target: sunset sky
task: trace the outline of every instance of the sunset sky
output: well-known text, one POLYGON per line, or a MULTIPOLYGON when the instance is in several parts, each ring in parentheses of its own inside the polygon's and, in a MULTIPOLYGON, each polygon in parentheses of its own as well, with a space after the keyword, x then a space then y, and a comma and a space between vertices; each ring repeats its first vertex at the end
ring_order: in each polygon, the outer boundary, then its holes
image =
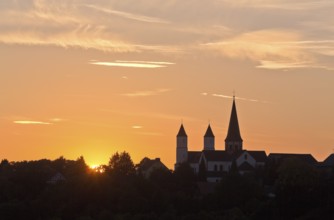
POLYGON ((68 159, 75 159, 82 155, 88 164, 106 164, 115 151, 128 151, 136 163, 146 156, 152 158, 159 157, 171 169, 175 162, 176 136, 182 120, 188 135, 189 150, 201 150, 203 146, 203 136, 210 121, 216 140, 216 149, 223 149, 232 103, 233 90, 236 94, 236 102, 241 133, 246 150, 265 150, 267 154, 273 152, 310 153, 321 161, 334 151, 334 0, 328 0, 121 0, 0 0, 0 159, 19 160, 55 159, 62 155, 68 159))

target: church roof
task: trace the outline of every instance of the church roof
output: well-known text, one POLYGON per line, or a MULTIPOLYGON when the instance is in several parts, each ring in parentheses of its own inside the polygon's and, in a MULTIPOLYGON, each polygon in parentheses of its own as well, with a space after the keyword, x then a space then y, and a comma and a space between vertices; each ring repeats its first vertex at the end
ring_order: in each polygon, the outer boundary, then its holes
POLYGON ((249 164, 249 163, 245 161, 245 162, 242 163, 238 168, 238 170, 243 171, 249 171, 254 170, 254 167, 249 164))
POLYGON ((235 99, 233 97, 233 102, 230 119, 227 136, 225 140, 226 142, 233 141, 243 141, 241 137, 238 120, 236 107, 235 103, 235 99))
POLYGON ((226 151, 218 151, 204 150, 203 152, 205 157, 207 161, 231 161, 236 158, 240 155, 240 153, 232 154, 230 154, 226 151))
POLYGON ((215 137, 212 131, 210 124, 209 125, 205 134, 204 137, 215 137))
POLYGON ((267 158, 267 156, 265 152, 266 151, 247 151, 256 161, 257 162, 265 162, 267 158))
POLYGON ((323 162, 324 165, 329 166, 334 166, 334 154, 332 154, 328 156, 323 162))
POLYGON ((187 137, 187 135, 184 128, 183 124, 181 124, 181 126, 177 135, 177 137, 187 137))
POLYGON ((272 153, 268 155, 268 160, 273 160, 280 161, 284 160, 288 158, 296 158, 305 162, 311 165, 313 165, 317 163, 317 160, 310 154, 297 154, 279 153, 272 153))
POLYGON ((202 153, 201 151, 188 151, 188 163, 199 163, 199 160, 202 153))
MULTIPOLYGON (((224 151, 218 151, 204 150, 202 151, 207 161, 226 161, 230 162, 239 157, 242 153, 246 152, 250 154, 256 161, 257 162, 265 162, 267 158, 265 151, 240 151, 233 154, 228 153, 230 152, 224 151)), ((200 152, 191 152, 194 153, 202 153, 200 152)), ((188 161, 189 159, 189 154, 188 156, 188 161)))

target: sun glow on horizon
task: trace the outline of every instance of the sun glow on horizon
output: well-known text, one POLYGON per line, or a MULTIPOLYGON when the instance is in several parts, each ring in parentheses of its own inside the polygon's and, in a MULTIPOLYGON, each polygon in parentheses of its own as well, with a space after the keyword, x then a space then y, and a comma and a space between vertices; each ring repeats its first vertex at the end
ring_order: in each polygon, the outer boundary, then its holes
POLYGON ((103 173, 105 171, 102 166, 103 165, 99 165, 93 164, 88 166, 90 167, 89 168, 93 171, 97 173, 103 173))
POLYGON ((101 165, 91 164, 93 165, 89 165, 90 169, 95 169, 99 167, 101 165))

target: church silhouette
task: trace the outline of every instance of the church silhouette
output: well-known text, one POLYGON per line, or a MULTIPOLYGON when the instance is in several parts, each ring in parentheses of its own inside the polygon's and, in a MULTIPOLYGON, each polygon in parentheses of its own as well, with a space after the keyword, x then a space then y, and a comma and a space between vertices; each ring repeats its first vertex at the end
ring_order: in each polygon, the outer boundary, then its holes
POLYGON ((265 151, 249 151, 243 149, 243 140, 241 136, 237 114, 235 99, 233 96, 233 102, 227 135, 225 139, 225 150, 215 150, 215 138, 210 123, 204 136, 204 145, 202 151, 188 151, 188 137, 182 123, 177 135, 176 160, 175 169, 182 163, 188 162, 195 174, 205 173, 206 182, 219 182, 223 176, 225 174, 230 171, 230 170, 234 162, 240 174, 243 174, 248 172, 252 172, 255 169, 264 166, 267 158, 265 151))

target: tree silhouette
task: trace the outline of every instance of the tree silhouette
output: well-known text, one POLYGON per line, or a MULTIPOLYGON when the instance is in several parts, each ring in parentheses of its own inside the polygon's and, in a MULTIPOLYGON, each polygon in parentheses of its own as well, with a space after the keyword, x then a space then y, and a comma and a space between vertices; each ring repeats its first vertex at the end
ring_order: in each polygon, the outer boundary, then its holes
POLYGON ((316 194, 318 190, 319 182, 319 174, 317 170, 313 167, 301 160, 297 158, 286 158, 282 163, 278 169, 278 179, 276 180, 276 184, 277 200, 281 208, 282 215, 289 217, 295 217, 303 213, 309 209, 313 208, 316 203, 316 194))
POLYGON ((270 170, 277 174, 277 178, 272 178, 276 183, 276 197, 268 197, 267 191, 258 180, 268 174, 259 174, 260 176, 248 174, 240 175, 237 171, 235 161, 231 167, 230 172, 223 175, 221 183, 197 183, 198 179, 188 163, 180 164, 174 172, 164 169, 158 169, 152 172, 150 178, 145 178, 136 172, 134 164, 128 152, 116 153, 111 156, 109 163, 105 167, 105 172, 97 173, 89 170, 82 156, 75 160, 68 160, 62 157, 53 161, 47 160, 11 162, 4 160, 0 163, 0 220, 25 219, 60 219, 64 220, 81 219, 95 219, 99 220, 110 219, 259 219, 334 219, 334 179, 330 172, 325 175, 319 175, 316 168, 296 159, 284 161, 281 165, 271 167, 270 170), (49 184, 50 180, 60 171, 66 179, 58 184, 49 184), (202 186, 212 187, 212 191, 208 194, 200 192, 202 186), (274 167, 279 167, 276 171, 274 167))
POLYGON ((109 162, 109 168, 108 166, 110 173, 111 173, 115 175, 127 176, 134 175, 135 173, 135 166, 130 156, 127 152, 123 152, 119 154, 117 151, 110 159, 109 162))

